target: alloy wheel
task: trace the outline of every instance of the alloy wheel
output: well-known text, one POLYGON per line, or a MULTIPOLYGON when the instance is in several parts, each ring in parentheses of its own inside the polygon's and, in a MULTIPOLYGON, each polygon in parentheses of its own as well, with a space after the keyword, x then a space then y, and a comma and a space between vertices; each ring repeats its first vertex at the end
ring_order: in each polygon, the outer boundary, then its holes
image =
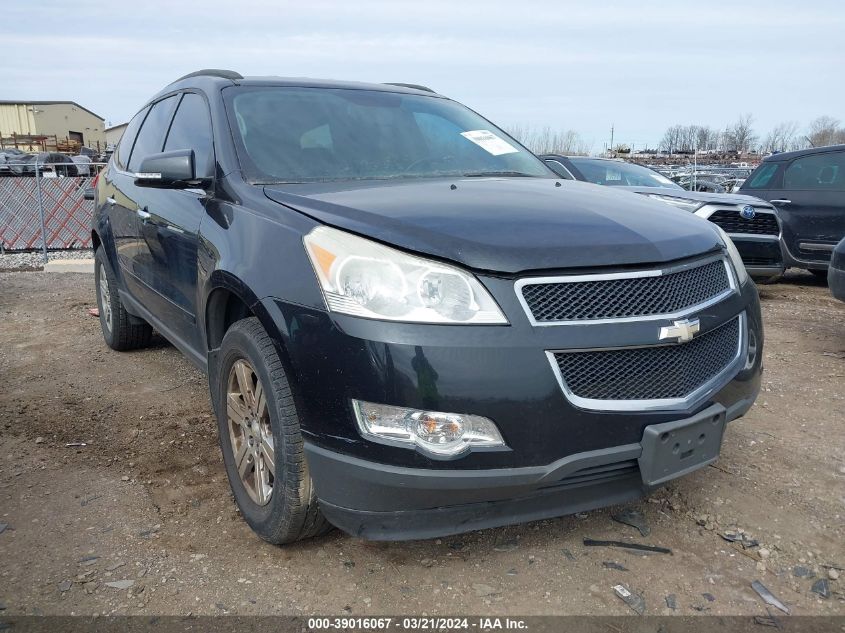
POLYGON ((229 373, 226 401, 229 436, 236 469, 245 488, 252 501, 259 505, 266 505, 271 499, 275 477, 275 451, 271 423, 265 393, 258 376, 247 360, 239 359, 233 365, 229 373))
POLYGON ((99 270, 99 289, 102 315, 107 329, 110 333, 112 329, 112 310, 110 300, 110 292, 104 264, 100 263, 99 270))

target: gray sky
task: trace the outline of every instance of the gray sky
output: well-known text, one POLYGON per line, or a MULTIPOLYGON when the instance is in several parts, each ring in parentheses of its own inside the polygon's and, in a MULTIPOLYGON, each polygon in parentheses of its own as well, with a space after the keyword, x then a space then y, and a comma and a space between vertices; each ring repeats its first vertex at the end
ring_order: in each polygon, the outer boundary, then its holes
POLYGON ((839 0, 788 1, 762 0, 688 2, 618 1, 581 2, 516 0, 335 1, 207 0, 200 2, 173 0, 3 0, 0 34, 0 99, 75 100, 115 124, 127 120, 149 96, 180 75, 204 67, 232 68, 246 75, 274 75, 423 83, 474 108, 500 125, 519 124, 577 130, 598 152, 609 140, 610 123, 616 124, 616 141, 655 146, 667 125, 694 123, 723 127, 745 112, 754 113, 756 131, 762 135, 780 121, 797 120, 803 131, 811 119, 824 113, 845 120, 845 4, 839 0))

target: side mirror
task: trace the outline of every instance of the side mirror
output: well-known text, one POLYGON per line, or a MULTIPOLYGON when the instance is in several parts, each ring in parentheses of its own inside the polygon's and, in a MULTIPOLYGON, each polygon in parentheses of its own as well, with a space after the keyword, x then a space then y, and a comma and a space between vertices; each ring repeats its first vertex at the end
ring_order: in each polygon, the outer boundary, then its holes
POLYGON ((182 189, 198 186, 195 169, 194 150, 186 150, 177 150, 149 155, 141 161, 139 172, 135 174, 135 185, 142 187, 182 189))
POLYGON ((88 187, 90 188, 85 188, 83 191, 83 198, 86 200, 94 200, 95 198, 95 191, 93 187, 88 187))

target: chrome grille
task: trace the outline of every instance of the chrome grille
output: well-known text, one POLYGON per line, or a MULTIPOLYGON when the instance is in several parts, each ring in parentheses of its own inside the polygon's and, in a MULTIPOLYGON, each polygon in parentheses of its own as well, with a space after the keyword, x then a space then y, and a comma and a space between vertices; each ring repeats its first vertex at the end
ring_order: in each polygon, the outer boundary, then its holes
POLYGON ((741 234, 764 235, 778 236, 780 233, 780 228, 774 214, 757 210, 755 217, 752 219, 745 219, 741 217, 738 211, 730 210, 718 210, 711 214, 708 219, 722 228, 726 233, 741 234))
POLYGON ((659 315, 669 315, 698 308, 721 299, 731 292, 732 284, 724 258, 711 258, 707 260, 664 270, 651 270, 602 275, 592 275, 522 280, 516 285, 524 306, 536 324, 550 324, 561 322, 634 318, 659 315))
POLYGON ((587 408, 602 408, 601 403, 620 402, 630 405, 632 401, 684 401, 709 385, 733 365, 740 353, 744 338, 744 315, 739 315, 726 323, 695 338, 688 343, 634 348, 559 352, 551 353, 566 394, 574 403, 587 408))

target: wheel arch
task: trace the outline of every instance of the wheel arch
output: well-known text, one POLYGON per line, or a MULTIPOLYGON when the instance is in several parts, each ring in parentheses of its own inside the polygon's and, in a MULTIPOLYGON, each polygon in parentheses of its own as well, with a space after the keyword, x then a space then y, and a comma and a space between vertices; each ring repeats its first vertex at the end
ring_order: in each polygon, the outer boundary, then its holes
MULTIPOLYGON (((210 389, 219 380, 217 357, 220 345, 228 329, 238 320, 251 317, 257 318, 273 342, 286 374, 295 398, 299 399, 298 379, 287 346, 288 332, 280 314, 274 318, 266 306, 275 304, 262 301, 244 281, 228 271, 216 270, 210 278, 207 287, 206 298, 201 312, 207 353, 209 385, 210 389)), ((212 388, 212 401, 216 409, 219 404, 214 397, 212 388)))
POLYGON ((119 284, 123 285, 123 272, 118 264, 118 258, 117 249, 113 238, 111 225, 106 215, 95 217, 95 222, 91 229, 91 247, 95 251, 100 247, 112 272, 119 284))

